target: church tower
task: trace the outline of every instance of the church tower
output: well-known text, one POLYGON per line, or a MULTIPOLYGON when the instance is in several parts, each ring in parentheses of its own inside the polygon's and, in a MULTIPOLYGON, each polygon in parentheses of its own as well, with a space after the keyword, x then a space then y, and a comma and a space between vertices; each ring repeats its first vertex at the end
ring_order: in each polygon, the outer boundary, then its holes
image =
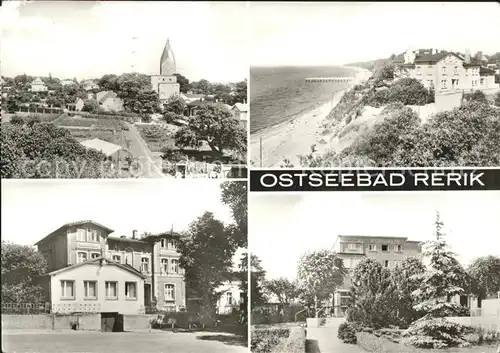
POLYGON ((171 96, 180 94, 180 86, 177 82, 177 78, 174 74, 176 73, 176 64, 174 55, 169 41, 167 38, 160 60, 160 75, 151 75, 151 83, 153 90, 157 92, 160 100, 160 106, 163 107, 163 106, 171 96))
POLYGON ((160 75, 172 75, 176 73, 176 68, 175 57, 170 44, 169 39, 167 39, 162 55, 160 61, 160 75))

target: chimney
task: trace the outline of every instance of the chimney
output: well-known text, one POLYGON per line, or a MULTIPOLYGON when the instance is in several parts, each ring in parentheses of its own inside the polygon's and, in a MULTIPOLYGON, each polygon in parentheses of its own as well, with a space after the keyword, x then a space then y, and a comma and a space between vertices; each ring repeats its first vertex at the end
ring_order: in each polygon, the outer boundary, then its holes
POLYGON ((132 235, 132 239, 137 239, 137 230, 133 230, 132 235))

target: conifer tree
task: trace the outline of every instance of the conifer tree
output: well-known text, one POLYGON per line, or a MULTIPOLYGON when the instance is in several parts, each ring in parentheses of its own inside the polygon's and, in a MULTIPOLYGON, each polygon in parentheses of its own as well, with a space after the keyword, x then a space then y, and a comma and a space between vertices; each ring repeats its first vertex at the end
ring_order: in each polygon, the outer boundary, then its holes
POLYGON ((464 294, 464 288, 466 285, 466 274, 463 268, 456 259, 448 244, 445 239, 445 235, 442 229, 443 225, 438 211, 436 218, 435 225, 436 229, 435 234, 435 240, 429 241, 425 244, 429 247, 423 254, 430 259, 429 270, 417 276, 420 285, 418 289, 413 292, 417 303, 414 308, 419 311, 425 312, 427 317, 438 317, 453 316, 459 313, 463 310, 459 304, 451 301, 454 296, 464 294))

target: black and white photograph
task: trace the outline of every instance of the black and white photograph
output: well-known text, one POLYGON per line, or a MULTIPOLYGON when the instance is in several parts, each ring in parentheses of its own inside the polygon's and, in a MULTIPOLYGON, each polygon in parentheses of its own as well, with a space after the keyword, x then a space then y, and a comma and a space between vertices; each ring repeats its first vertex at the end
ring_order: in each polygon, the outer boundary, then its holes
POLYGON ((248 75, 246 6, 244 2, 52 1, 4 1, 0 9, 1 43, 1 70, 2 178, 246 178, 248 121, 247 84, 248 75))
POLYGON ((166 352, 208 352, 239 353, 248 352, 247 301, 247 186, 245 181, 230 181, 194 179, 165 181, 160 179, 147 181, 133 180, 48 180, 44 181, 22 180, 2 181, 1 301, 2 317, 2 352, 76 353, 137 352, 153 353, 166 352))
POLYGON ((290 193, 251 193, 249 197, 249 232, 251 259, 251 352, 360 353, 364 352, 495 353, 499 350, 500 305, 500 192, 453 191, 441 192, 413 192, 290 193))
POLYGON ((251 165, 257 167, 365 167, 500 166, 500 62, 500 5, 496 2, 287 2, 250 2, 250 155, 251 165))

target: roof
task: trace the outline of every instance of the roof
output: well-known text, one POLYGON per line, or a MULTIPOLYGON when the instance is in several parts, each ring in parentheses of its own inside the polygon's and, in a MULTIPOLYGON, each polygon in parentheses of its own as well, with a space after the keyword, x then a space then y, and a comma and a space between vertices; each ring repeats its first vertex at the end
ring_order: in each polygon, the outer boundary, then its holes
POLYGON ((97 138, 80 142, 82 145, 89 149, 93 149, 99 151, 103 153, 108 157, 112 155, 122 149, 122 147, 118 145, 101 140, 97 138))
POLYGON ((480 67, 480 71, 479 72, 480 76, 494 75, 496 73, 495 70, 484 67, 480 67))
POLYGON ((34 80, 33 80, 31 84, 33 85, 34 84, 44 84, 44 82, 38 77, 34 80))
POLYGON ((135 239, 127 237, 122 237, 108 236, 108 241, 125 242, 132 243, 136 243, 147 244, 146 242, 141 239, 135 239))
POLYGON ((362 235, 338 235, 339 238, 354 238, 373 239, 392 239, 407 240, 407 237, 402 237, 384 236, 380 236, 362 235))
POLYGON ((72 226, 83 225, 89 223, 96 225, 96 226, 106 230, 110 233, 114 232, 114 230, 107 227, 101 224, 91 220, 81 220, 83 221, 79 221, 67 223, 63 225, 36 243, 34 244, 37 245, 41 242, 47 239, 61 230, 72 226))
POLYGON ((98 103, 102 103, 106 100, 110 98, 116 98, 118 94, 112 91, 102 91, 97 93, 97 99, 98 103))
POLYGON ((187 98, 194 99, 200 99, 205 97, 205 95, 203 94, 195 94, 186 93, 182 94, 187 98))
POLYGON ((196 107, 205 106, 209 104, 212 104, 212 102, 204 100, 196 100, 191 102, 190 102, 186 104, 187 106, 192 107, 196 107))
POLYGON ((445 51, 441 51, 433 55, 432 53, 418 54, 416 55, 415 62, 438 62, 449 55, 452 55, 460 59, 460 60, 464 60, 459 54, 452 52, 445 51))
POLYGON ((103 257, 98 257, 100 258, 93 259, 80 263, 73 265, 68 266, 48 273, 46 275, 52 276, 65 271, 86 265, 96 265, 104 260, 106 265, 111 265, 115 266, 132 273, 144 279, 147 277, 131 266, 127 264, 122 264, 116 261, 110 260, 103 257))
POLYGON ((233 106, 233 110, 235 108, 242 112, 248 112, 248 104, 238 103, 237 103, 233 106))

